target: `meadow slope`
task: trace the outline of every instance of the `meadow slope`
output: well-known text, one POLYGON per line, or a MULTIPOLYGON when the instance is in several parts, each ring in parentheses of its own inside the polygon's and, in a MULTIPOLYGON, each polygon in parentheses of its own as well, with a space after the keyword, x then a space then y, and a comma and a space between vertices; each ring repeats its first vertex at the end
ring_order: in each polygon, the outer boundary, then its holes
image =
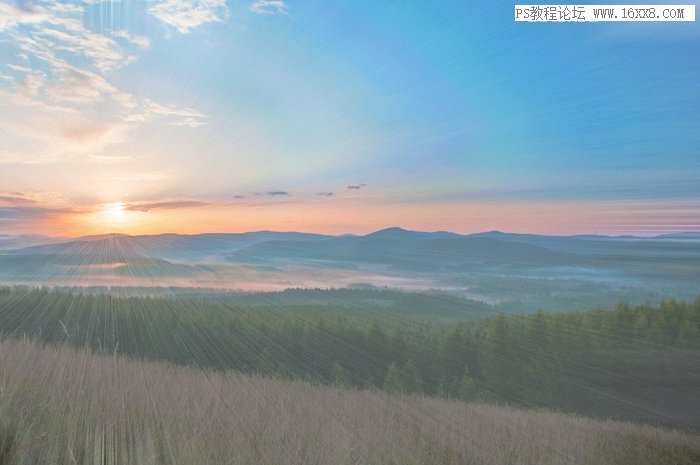
POLYGON ((27 340, 6 340, 0 343, 0 464, 273 464, 277 465, 342 464, 596 464, 688 464, 700 462, 700 436, 648 426, 528 410, 418 397, 395 397, 385 393, 334 388, 226 372, 212 372, 151 361, 142 361, 62 347, 41 345, 27 340))

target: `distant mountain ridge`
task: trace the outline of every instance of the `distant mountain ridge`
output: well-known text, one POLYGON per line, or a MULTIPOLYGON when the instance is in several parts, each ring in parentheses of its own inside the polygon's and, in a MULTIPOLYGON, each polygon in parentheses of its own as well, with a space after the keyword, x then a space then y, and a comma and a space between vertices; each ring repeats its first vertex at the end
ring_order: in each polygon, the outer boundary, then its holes
POLYGON ((0 235, 0 251, 7 250, 18 249, 38 245, 54 244, 60 242, 69 241, 72 239, 61 237, 53 237, 41 235, 0 235))
POLYGON ((132 236, 123 234, 111 234, 79 237, 73 240, 65 240, 3 251, 9 254, 79 254, 83 255, 104 254, 108 251, 121 256, 144 256, 175 260, 200 260, 226 252, 234 250, 263 241, 275 240, 276 238, 283 237, 289 240, 305 241, 327 237, 323 235, 291 232, 287 233, 281 233, 269 231, 262 231, 249 233, 212 233, 193 235, 168 234, 132 236))
POLYGON ((169 233, 156 235, 129 235, 118 233, 84 236, 72 239, 41 236, 0 236, 0 252, 6 254, 60 254, 103 255, 107 253, 122 257, 134 256, 186 261, 217 260, 258 260, 275 257, 301 258, 335 260, 356 260, 376 262, 390 254, 395 260, 397 255, 433 255, 447 259, 482 258, 494 257, 494 254, 509 254, 514 259, 527 259, 539 262, 545 259, 557 260, 563 258, 556 254, 623 254, 638 253, 639 249, 651 250, 659 246, 669 253, 686 246, 672 245, 678 241, 693 241, 700 238, 700 232, 673 233, 650 237, 584 235, 560 236, 508 233, 493 231, 465 235, 446 231, 427 232, 407 230, 399 227, 390 227, 361 236, 349 235, 337 236, 311 233, 262 231, 239 233, 211 233, 187 235, 169 233))
POLYGON ((562 303, 571 309, 579 303, 585 308, 636 298, 637 303, 664 297, 694 298, 700 290, 700 240, 696 240, 700 233, 675 233, 656 237, 560 236, 506 233, 495 231, 464 235, 445 231, 425 232, 393 227, 362 235, 332 235, 292 232, 261 231, 244 233, 217 233, 190 235, 170 234, 132 236, 120 234, 89 236, 74 239, 37 237, 0 237, 0 280, 17 283, 53 283, 57 285, 214 287, 256 290, 280 290, 292 287, 345 287, 360 283, 416 290, 439 289, 491 303, 510 299, 528 309, 553 308, 562 303))

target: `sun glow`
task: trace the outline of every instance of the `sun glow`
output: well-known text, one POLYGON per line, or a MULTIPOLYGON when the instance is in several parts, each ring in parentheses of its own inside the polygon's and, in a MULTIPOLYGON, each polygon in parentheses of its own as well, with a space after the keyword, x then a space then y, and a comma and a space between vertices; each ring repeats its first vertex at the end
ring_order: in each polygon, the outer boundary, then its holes
POLYGON ((124 220, 126 216, 123 204, 115 203, 117 204, 109 204, 104 207, 104 215, 107 220, 111 222, 120 222, 124 220))
POLYGON ((96 214, 96 222, 111 231, 123 230, 135 226, 135 212, 127 210, 123 203, 112 203, 101 205, 96 214))

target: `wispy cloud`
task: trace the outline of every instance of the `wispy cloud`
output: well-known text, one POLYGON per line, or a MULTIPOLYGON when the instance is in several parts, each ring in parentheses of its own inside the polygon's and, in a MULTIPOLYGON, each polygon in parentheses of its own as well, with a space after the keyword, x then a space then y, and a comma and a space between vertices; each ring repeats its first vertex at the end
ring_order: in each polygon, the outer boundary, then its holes
POLYGON ((270 191, 266 193, 269 196, 286 196, 290 195, 289 192, 283 191, 270 191))
POLYGON ((166 0, 155 5, 149 9, 149 12, 161 21, 173 27, 179 32, 184 34, 206 23, 221 21, 227 17, 229 12, 225 0, 166 0))
POLYGON ((35 200, 27 198, 18 194, 16 195, 0 195, 0 203, 4 203, 12 205, 26 205, 35 204, 36 202, 35 200))
POLYGON ((172 124, 180 126, 196 127, 205 124, 207 116, 196 110, 191 108, 181 107, 170 105, 161 104, 146 98, 139 111, 130 114, 125 118, 129 121, 147 121, 158 117, 167 118, 171 118, 172 124))
POLYGON ((249 7, 250 11, 259 14, 267 14, 269 15, 278 14, 276 15, 288 13, 288 8, 284 0, 257 0, 249 7))
POLYGON ((115 31, 113 34, 116 37, 122 38, 143 51, 151 47, 151 43, 147 37, 133 34, 126 30, 115 31))
POLYGON ((67 209, 49 208, 30 206, 0 206, 0 221, 4 222, 5 226, 9 222, 14 222, 23 223, 27 221, 32 221, 45 219, 53 215, 67 212, 67 209))
MULTIPOLYGON (((148 39, 125 30, 96 32, 88 28, 84 21, 89 5, 64 3, 53 0, 35 2, 0 3, 0 39, 15 49, 16 61, 7 64, 8 76, 4 83, 0 82, 0 98, 4 104, 0 117, 0 129, 21 140, 20 144, 30 149, 32 158, 59 157, 63 154, 99 153, 106 147, 123 141, 127 133, 142 123, 162 120, 167 124, 194 128, 205 124, 207 115, 188 107, 157 102, 147 98, 139 98, 111 84, 109 76, 115 70, 137 61, 139 53, 151 46, 148 39)), ((224 0, 213 0, 189 2, 168 0, 151 7, 166 14, 177 3, 183 8, 190 6, 189 14, 203 18, 203 10, 220 8, 226 9, 224 0)))
POLYGON ((332 192, 320 192, 315 195, 329 197, 334 195, 334 193, 332 192))
POLYGON ((146 212, 155 209, 168 209, 191 208, 202 207, 210 204, 209 202, 193 200, 167 200, 163 201, 146 203, 134 203, 123 206, 125 210, 146 212))
POLYGON ((62 209, 69 208, 70 203, 68 198, 64 195, 56 192, 32 192, 28 193, 20 192, 6 192, 0 194, 0 205, 7 207, 23 207, 39 208, 50 207, 54 209, 58 208, 62 209))
POLYGON ((45 1, 34 4, 24 2, 15 6, 8 4, 0 5, 0 31, 7 32, 27 56, 33 56, 53 66, 61 66, 64 60, 58 56, 69 54, 81 56, 102 72, 109 72, 131 62, 135 59, 112 38, 104 34, 94 32, 85 27, 83 20, 85 11, 82 5, 61 3, 56 1, 45 1))
POLYGON ((362 184, 350 185, 349 184, 346 188, 349 190, 359 190, 363 187, 367 185, 363 183, 362 184))
POLYGON ((37 24, 45 21, 48 16, 46 12, 43 8, 33 8, 29 6, 20 7, 11 3, 0 3, 0 31, 2 31, 21 24, 37 24))

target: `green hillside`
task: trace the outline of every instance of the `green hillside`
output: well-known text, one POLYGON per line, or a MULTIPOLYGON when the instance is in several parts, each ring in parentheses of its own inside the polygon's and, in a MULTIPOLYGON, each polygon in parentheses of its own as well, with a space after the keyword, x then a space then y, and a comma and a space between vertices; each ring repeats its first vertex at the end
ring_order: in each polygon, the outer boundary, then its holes
POLYGON ((369 306, 360 297, 353 306, 350 290, 341 295, 343 304, 317 303, 282 305, 241 305, 210 298, 119 297, 6 287, 0 294, 0 327, 6 336, 30 338, 130 356, 218 370, 226 369, 343 386, 383 388, 389 391, 552 408, 598 416, 640 420, 682 427, 700 427, 700 298, 692 303, 666 302, 659 307, 619 305, 615 310, 504 316, 469 321, 433 322, 369 306))

